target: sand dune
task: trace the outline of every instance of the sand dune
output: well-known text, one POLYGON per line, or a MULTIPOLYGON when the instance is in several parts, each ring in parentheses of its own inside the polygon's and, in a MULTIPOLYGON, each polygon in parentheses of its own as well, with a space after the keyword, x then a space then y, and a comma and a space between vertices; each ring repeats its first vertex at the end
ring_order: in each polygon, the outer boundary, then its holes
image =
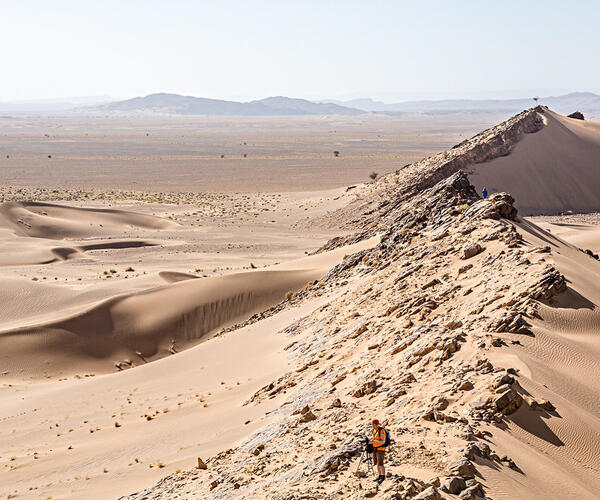
POLYGON ((114 209, 98 209, 73 207, 37 202, 6 202, 0 205, 0 227, 12 229, 17 235, 52 239, 81 238, 93 236, 100 236, 130 229, 136 227, 151 229, 167 229, 176 226, 175 222, 148 215, 114 209))
POLYGON ((16 236, 10 229, 0 229, 0 266, 17 266, 49 264, 56 262, 63 261, 83 256, 84 252, 95 250, 123 249, 130 248, 150 247, 160 244, 155 241, 130 239, 126 240, 96 240, 92 243, 77 243, 72 246, 64 246, 62 241, 43 238, 33 238, 16 236))
POLYGON ((490 193, 503 191, 510 192, 516 201, 516 205, 522 215, 559 213, 568 211, 579 212, 589 212, 600 211, 600 124, 565 117, 544 109, 543 116, 546 125, 536 133, 526 134, 519 142, 514 145, 509 155, 472 166, 471 180, 479 191, 485 186, 490 193))
MULTIPOLYGON (((567 279, 570 287, 554 301, 539 308, 540 319, 533 321, 535 336, 510 335, 513 340, 519 340, 522 347, 515 350, 515 355, 526 368, 519 380, 526 392, 550 401, 557 407, 560 418, 545 418, 524 408, 518 410, 509 426, 510 439, 494 440, 494 444, 501 452, 512 456, 526 467, 527 480, 523 481, 522 477, 490 474, 491 483, 500 491, 510 491, 515 497, 530 498, 556 498, 563 485, 568 483, 570 492, 560 498, 596 498, 600 480, 600 397, 597 381, 600 376, 600 300, 600 262, 583 253, 579 249, 536 225, 526 222, 519 225, 526 242, 533 247, 550 246, 554 262, 567 279)), ((492 361, 507 361, 503 356, 491 356, 492 361)), ((594 229, 596 239, 600 234, 600 226, 594 229)), ((589 234, 592 230, 588 228, 582 231, 589 234)))
POLYGON ((83 370, 99 372, 109 372, 114 370, 113 362, 128 359, 138 364, 170 354, 172 349, 180 349, 198 341, 209 333, 273 306, 286 298, 286 293, 295 292, 322 276, 348 252, 370 247, 376 243, 376 237, 345 249, 340 249, 291 262, 271 270, 259 270, 206 279, 178 279, 181 273, 166 273, 172 284, 140 292, 113 297, 73 316, 56 319, 37 326, 30 326, 0 332, 0 363, 9 373, 17 370, 20 376, 44 377, 69 374, 83 370))
POLYGON ((177 272, 171 271, 163 271, 159 272, 160 279, 161 278, 168 283, 173 283, 193 279, 197 279, 199 276, 188 273, 177 272))

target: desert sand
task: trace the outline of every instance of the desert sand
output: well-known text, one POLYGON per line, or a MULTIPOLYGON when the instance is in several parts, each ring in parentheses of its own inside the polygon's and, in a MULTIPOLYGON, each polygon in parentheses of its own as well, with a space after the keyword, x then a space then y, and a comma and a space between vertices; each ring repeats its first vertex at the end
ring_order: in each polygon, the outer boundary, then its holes
POLYGON ((211 194, 193 190, 137 189, 130 186, 49 189, 26 182, 3 186, 4 203, 0 207, 0 297, 0 431, 0 498, 122 498, 134 499, 249 498, 556 499, 600 498, 600 345, 597 338, 600 326, 600 217, 595 213, 524 218, 517 208, 537 213, 572 211, 600 212, 600 202, 584 189, 595 182, 600 126, 571 120, 540 107, 526 111, 450 149, 407 166, 398 165, 373 182, 325 184, 330 190, 211 194), (383 421, 393 440, 387 456, 388 479, 377 487, 363 469, 356 474, 362 437, 375 417, 383 421), (565 190, 564 165, 585 178, 565 190), (516 193, 498 193, 493 179, 512 180, 516 193), (486 201, 478 196, 483 178, 491 195, 486 201), (522 180, 529 171, 537 183, 522 180))

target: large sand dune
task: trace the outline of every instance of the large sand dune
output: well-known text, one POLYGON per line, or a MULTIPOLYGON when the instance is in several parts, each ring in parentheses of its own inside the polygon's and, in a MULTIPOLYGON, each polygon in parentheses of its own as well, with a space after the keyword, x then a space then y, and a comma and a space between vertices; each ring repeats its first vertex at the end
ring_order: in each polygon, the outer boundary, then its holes
POLYGON ((510 154, 472 167, 471 179, 479 191, 485 186, 490 193, 502 191, 510 192, 516 200, 516 205, 522 215, 559 213, 568 211, 579 212, 600 212, 600 124, 565 117, 544 109, 543 116, 545 126, 536 133, 527 134, 513 146, 510 154))
POLYGON ((129 359, 138 364, 169 354, 176 342, 179 347, 198 341, 210 332, 268 308, 284 300, 288 292, 295 293, 310 282, 318 279, 342 259, 344 253, 375 245, 372 239, 349 247, 287 263, 269 270, 259 270, 206 279, 174 280, 173 284, 111 298, 69 317, 56 319, 37 326, 29 326, 0 332, 0 364, 10 372, 17 371, 21 375, 42 376, 46 377, 76 373, 81 370, 100 372, 114 371, 113 361, 129 359))

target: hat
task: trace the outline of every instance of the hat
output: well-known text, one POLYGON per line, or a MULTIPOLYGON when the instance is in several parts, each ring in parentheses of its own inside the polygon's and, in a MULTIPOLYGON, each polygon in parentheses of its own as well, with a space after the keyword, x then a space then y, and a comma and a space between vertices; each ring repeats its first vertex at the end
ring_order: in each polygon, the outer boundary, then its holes
POLYGON ((380 423, 378 419, 373 419, 372 422, 374 425, 379 425, 379 423, 380 423))

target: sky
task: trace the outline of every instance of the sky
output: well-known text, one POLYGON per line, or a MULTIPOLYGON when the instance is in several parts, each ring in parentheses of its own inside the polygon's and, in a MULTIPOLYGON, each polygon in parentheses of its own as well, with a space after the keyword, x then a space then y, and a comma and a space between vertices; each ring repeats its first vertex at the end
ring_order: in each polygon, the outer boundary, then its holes
POLYGON ((22 0, 0 2, 0 101, 66 98, 76 96, 108 96, 121 99, 157 92, 168 92, 204 97, 247 100, 276 95, 314 99, 371 97, 389 102, 409 99, 467 97, 482 98, 561 94, 571 91, 600 91, 600 68, 598 50, 600 46, 600 0, 489 1, 483 0, 428 1, 278 0, 269 1, 101 0, 22 0))

